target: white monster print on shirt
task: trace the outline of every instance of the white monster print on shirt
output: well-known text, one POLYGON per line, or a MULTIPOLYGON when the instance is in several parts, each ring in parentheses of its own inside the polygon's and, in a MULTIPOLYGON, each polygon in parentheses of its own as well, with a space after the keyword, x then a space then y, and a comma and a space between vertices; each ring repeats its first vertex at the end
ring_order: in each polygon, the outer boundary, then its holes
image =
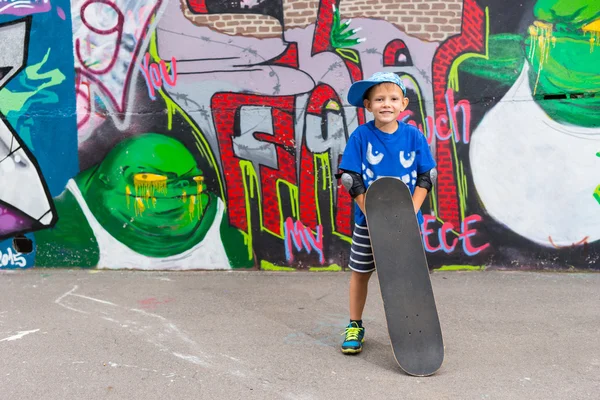
POLYGON ((363 174, 362 174, 364 182, 367 186, 368 187, 376 178, 374 172, 363 164, 362 163, 363 174))
POLYGON ((405 158, 405 154, 404 151, 400 151, 399 155, 399 159, 402 166, 407 169, 411 167, 415 161, 416 155, 415 151, 410 152, 408 159, 405 158))
MULTIPOLYGON (((384 158, 384 154, 376 150, 374 152, 372 144, 368 141, 367 152, 366 157, 368 162, 371 167, 379 164, 384 158)), ((363 179, 367 187, 375 180, 378 178, 373 171, 369 168, 362 164, 363 174, 363 179)))
MULTIPOLYGON (((407 169, 411 167, 415 161, 416 155, 415 151, 410 152, 409 158, 407 160, 405 157, 404 151, 400 151, 399 155, 399 159, 402 166, 407 169)), ((411 174, 407 174, 403 175, 401 179, 405 184, 414 186, 416 182, 417 173, 414 169, 411 174), (412 179, 410 178, 412 174, 412 179)))
POLYGON ((415 185, 416 181, 417 173, 414 169, 410 175, 408 174, 403 175, 402 178, 401 178, 404 183, 408 185, 410 184, 413 186, 415 185), (412 181, 411 178, 411 174, 412 176, 412 181))
MULTIPOLYGON (((368 141, 366 158, 368 162, 368 165, 362 164, 362 175, 364 183, 368 187, 378 178, 371 168, 381 163, 384 157, 384 154, 378 151, 373 149, 373 145, 368 141)), ((404 151, 399 151, 399 161, 403 168, 410 169, 413 165, 416 159, 416 152, 412 151, 408 153, 404 151)), ((401 177, 402 181, 409 186, 414 186, 416 182, 417 173, 415 169, 410 173, 408 173, 401 177)))
POLYGON ((367 152, 367 160, 371 165, 375 165, 379 164, 382 160, 384 156, 385 155, 377 151, 374 152, 378 154, 373 154, 373 148, 372 144, 368 141, 367 152))

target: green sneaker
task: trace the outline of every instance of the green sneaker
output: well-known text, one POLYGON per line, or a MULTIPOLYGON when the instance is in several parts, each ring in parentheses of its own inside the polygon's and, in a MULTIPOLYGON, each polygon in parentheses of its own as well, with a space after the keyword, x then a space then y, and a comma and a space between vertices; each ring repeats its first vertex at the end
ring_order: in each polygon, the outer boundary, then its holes
POLYGON ((352 322, 346 327, 345 334, 345 339, 342 344, 341 349, 342 353, 347 354, 356 354, 361 352, 364 340, 365 329, 358 326, 357 322, 352 322))

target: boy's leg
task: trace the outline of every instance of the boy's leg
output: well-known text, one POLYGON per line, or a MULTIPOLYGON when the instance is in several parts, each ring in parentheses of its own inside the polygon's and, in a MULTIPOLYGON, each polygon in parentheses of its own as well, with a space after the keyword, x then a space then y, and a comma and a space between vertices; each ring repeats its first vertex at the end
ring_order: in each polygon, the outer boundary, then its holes
POLYGON ((373 271, 363 273, 355 271, 352 271, 350 281, 349 306, 350 304, 350 320, 359 321, 361 320, 368 292, 368 283, 373 271))
POLYGON ((375 269, 369 234, 366 226, 355 225, 352 241, 350 256, 349 266, 352 271, 351 273, 349 293, 350 311, 350 323, 346 328, 345 339, 342 345, 342 352, 348 354, 355 354, 361 352, 365 329, 362 325, 362 315, 366 301, 368 290, 368 284, 370 277, 375 269))

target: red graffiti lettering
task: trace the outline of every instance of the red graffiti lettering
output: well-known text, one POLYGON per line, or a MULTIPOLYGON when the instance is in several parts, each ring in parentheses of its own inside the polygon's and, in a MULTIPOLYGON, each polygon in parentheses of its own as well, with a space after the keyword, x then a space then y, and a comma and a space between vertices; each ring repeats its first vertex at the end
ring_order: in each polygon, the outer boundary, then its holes
MULTIPOLYGON (((444 115, 438 115, 434 122, 433 116, 426 116, 427 136, 428 143, 431 144, 434 136, 441 141, 449 140, 454 134, 455 142, 469 143, 470 137, 471 106, 468 100, 460 100, 456 105, 454 102, 454 93, 451 88, 446 91, 445 99, 447 106, 448 114, 444 115)), ((404 121, 416 127, 423 133, 422 125, 409 118, 413 116, 413 111, 407 110, 400 114, 399 119, 404 121)))
POLYGON ((253 106, 270 107, 273 122, 273 135, 254 133, 256 139, 276 145, 276 169, 261 165, 259 171, 255 171, 260 177, 263 220, 263 226, 277 235, 281 235, 282 217, 280 213, 278 196, 280 179, 296 186, 295 150, 294 145, 294 96, 264 96, 228 93, 214 94, 211 107, 215 118, 217 134, 222 158, 228 197, 229 214, 230 222, 239 229, 247 231, 248 225, 243 181, 247 178, 242 176, 239 163, 240 159, 235 156, 232 137, 236 134, 236 124, 240 109, 244 106, 253 106))
POLYGON ((452 135, 452 131, 449 129, 448 124, 448 119, 445 115, 440 115, 436 120, 436 135, 441 141, 448 140, 452 135))
POLYGON ((439 232, 439 240, 443 250, 447 253, 451 253, 455 248, 458 243, 458 239, 456 237, 450 246, 447 242, 447 237, 448 233, 452 231, 455 227, 449 222, 445 222, 439 232))
POLYGON ((476 248, 472 242, 473 238, 477 235, 477 230, 469 227, 470 224, 482 221, 482 217, 476 214, 468 216, 461 222, 461 232, 455 233, 454 226, 451 222, 444 222, 440 228, 430 228, 430 225, 438 220, 435 216, 423 214, 424 221, 421 227, 425 250, 429 253, 434 253, 441 250, 447 253, 452 253, 461 241, 464 254, 471 256, 477 255, 489 247, 489 242, 476 248), (433 235, 438 237, 439 245, 435 247, 431 242, 429 237, 433 235), (458 235, 448 244, 448 234, 453 235, 458 235))
POLYGON ((423 215, 424 220, 422 226, 422 233, 425 247, 426 251, 431 253, 439 251, 441 247, 440 246, 436 247, 432 246, 429 240, 429 236, 434 233, 434 230, 428 228, 429 222, 436 222, 436 217, 428 214, 423 215))
POLYGON ((173 56, 170 63, 171 69, 171 73, 169 74, 165 61, 161 59, 159 64, 153 63, 149 63, 150 56, 147 52, 140 66, 147 84, 149 95, 152 100, 156 100, 155 91, 164 85, 170 88, 174 87, 177 82, 177 67, 176 60, 173 56))
MULTIPOLYGON (((262 228, 278 236, 282 235, 283 218, 282 195, 290 193, 290 206, 309 229, 316 230, 322 220, 334 222, 334 226, 326 225, 337 232, 351 235, 350 227, 352 202, 346 190, 338 187, 336 199, 332 194, 334 182, 332 167, 334 159, 328 152, 335 151, 338 164, 343 147, 343 141, 333 150, 331 142, 303 138, 297 155, 294 117, 295 111, 295 96, 264 96, 229 93, 218 93, 213 96, 211 106, 215 118, 217 135, 225 177, 229 217, 231 224, 244 231, 248 230, 247 192, 243 184, 260 186, 260 196, 252 196, 261 201, 262 228), (242 125, 240 119, 245 107, 258 105, 269 110, 272 125, 269 132, 247 131, 257 129, 242 125), (245 156, 237 155, 241 148, 235 147, 234 138, 242 136, 242 131, 245 139, 257 145, 257 141, 264 144, 265 154, 255 159, 249 152, 245 156), (258 182, 243 176, 240 161, 252 159, 258 182)), ((332 98, 337 98, 335 92, 324 86, 314 91, 305 111, 313 117, 326 118, 327 106, 332 98)))
POLYGON ((472 256, 477 254, 489 247, 489 243, 487 243, 482 246, 478 247, 474 247, 471 242, 470 238, 476 235, 477 231, 474 229, 469 229, 469 224, 474 222, 478 222, 482 221, 482 217, 478 215, 472 215, 467 217, 462 221, 461 228, 462 233, 461 233, 460 237, 462 240, 463 246, 463 250, 467 255, 472 256))
POLYGON ((284 238, 285 246, 286 258, 288 262, 294 262, 294 257, 292 245, 296 248, 296 251, 306 250, 310 254, 313 249, 319 254, 319 261, 322 265, 325 261, 323 246, 323 233, 322 226, 318 224, 315 235, 313 235, 310 229, 306 227, 299 220, 294 223, 292 219, 288 217, 285 222, 284 228, 285 232, 284 238))

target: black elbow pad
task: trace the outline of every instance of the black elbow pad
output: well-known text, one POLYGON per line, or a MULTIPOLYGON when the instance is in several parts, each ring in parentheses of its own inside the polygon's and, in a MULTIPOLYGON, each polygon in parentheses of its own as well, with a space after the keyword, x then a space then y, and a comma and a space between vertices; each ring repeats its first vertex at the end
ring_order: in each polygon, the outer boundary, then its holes
POLYGON ((423 173, 417 175, 416 186, 424 188, 429 192, 430 192, 436 182, 437 178, 437 172, 436 168, 432 168, 432 169, 423 173))
POLYGON ((342 170, 342 172, 334 175, 336 178, 341 180, 342 185, 346 188, 353 199, 359 195, 365 193, 366 191, 363 180, 361 175, 355 172, 342 170))

